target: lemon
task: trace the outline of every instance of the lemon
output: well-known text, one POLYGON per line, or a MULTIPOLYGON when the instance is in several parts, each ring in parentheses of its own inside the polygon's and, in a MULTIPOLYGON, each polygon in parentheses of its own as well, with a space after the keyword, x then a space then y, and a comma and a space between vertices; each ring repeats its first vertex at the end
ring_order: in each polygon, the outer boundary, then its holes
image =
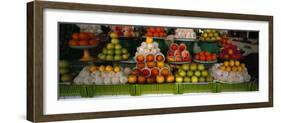
POLYGON ((226 67, 226 71, 229 72, 231 71, 231 67, 227 66, 229 67, 226 67))
POLYGON ((245 64, 243 62, 241 65, 242 68, 245 68, 245 64))
POLYGON ((220 70, 225 71, 226 69, 226 67, 222 65, 220 66, 220 70))
POLYGON ((230 66, 234 66, 235 63, 234 60, 230 60, 229 64, 230 66))
POLYGON ((238 72, 242 71, 242 67, 240 66, 238 66, 237 69, 238 72))
POLYGON ((105 68, 105 70, 109 72, 113 71, 113 67, 109 65, 108 64, 105 68))
POLYGON ((229 64, 229 63, 230 62, 226 61, 223 63, 226 68, 229 64))
POLYGON ((99 68, 100 71, 105 71, 105 66, 103 65, 102 64, 99 68))
POLYGON ((235 72, 237 71, 237 67, 232 67, 232 71, 235 72))
POLYGON ((90 72, 95 72, 97 70, 97 66, 91 66, 89 69, 90 72))
POLYGON ((114 68, 114 72, 120 72, 121 70, 122 69, 118 66, 117 66, 115 67, 114 68))
POLYGON ((240 62, 239 61, 235 61, 235 66, 239 66, 240 64, 240 62))

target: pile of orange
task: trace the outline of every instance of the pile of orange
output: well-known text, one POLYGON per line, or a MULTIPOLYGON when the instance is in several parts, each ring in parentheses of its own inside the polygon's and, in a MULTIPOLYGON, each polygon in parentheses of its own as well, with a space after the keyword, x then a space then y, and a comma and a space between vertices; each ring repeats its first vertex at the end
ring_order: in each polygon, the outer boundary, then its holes
POLYGON ((165 37, 167 35, 165 31, 165 28, 161 27, 148 27, 146 31, 146 36, 149 37, 165 37))
POLYGON ((203 61, 213 61, 217 59, 217 55, 216 54, 205 51, 201 51, 201 52, 196 53, 195 58, 196 60, 203 61))
POLYGON ((81 32, 77 33, 73 33, 71 37, 71 41, 70 39, 69 44, 71 46, 94 46, 98 45, 99 41, 98 37, 96 37, 93 33, 87 32, 81 32))

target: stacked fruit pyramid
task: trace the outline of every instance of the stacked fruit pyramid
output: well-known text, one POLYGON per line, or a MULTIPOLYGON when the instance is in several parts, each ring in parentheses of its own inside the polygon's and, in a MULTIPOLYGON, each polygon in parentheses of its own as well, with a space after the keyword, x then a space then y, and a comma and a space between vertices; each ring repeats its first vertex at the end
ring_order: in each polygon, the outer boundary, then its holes
POLYGON ((122 46, 119 41, 118 36, 115 32, 112 32, 111 34, 110 32, 111 42, 107 44, 105 48, 103 48, 101 53, 98 54, 98 58, 101 60, 106 61, 115 61, 128 60, 129 56, 129 54, 127 50, 128 49, 122 48, 122 46))
POLYGON ((148 37, 147 37, 145 42, 142 43, 140 47, 137 48, 137 51, 135 56, 136 64, 137 62, 136 68, 134 68, 132 73, 128 78, 128 82, 131 83, 136 83, 136 82, 141 84, 148 83, 156 83, 173 82, 174 80, 174 76, 170 73, 170 68, 164 63, 165 59, 164 55, 161 53, 157 43, 153 42, 152 38, 148 37))

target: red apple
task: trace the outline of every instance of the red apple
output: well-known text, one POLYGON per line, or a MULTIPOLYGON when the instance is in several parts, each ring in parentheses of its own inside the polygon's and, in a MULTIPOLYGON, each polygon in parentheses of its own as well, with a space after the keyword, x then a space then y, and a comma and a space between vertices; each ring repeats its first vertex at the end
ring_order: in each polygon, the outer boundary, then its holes
POLYGON ((137 81, 139 84, 144 84, 146 80, 146 77, 144 76, 138 76, 137 81))
POLYGON ((132 73, 134 75, 138 76, 140 73, 140 69, 137 69, 137 68, 133 70, 132 73))

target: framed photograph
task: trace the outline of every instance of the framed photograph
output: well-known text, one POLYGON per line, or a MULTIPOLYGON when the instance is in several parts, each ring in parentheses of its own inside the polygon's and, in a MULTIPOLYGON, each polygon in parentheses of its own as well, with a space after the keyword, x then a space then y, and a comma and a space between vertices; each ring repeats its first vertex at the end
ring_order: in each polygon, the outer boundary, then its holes
POLYGON ((273 16, 209 12, 165 9, 131 7, 57 2, 35 1, 27 3, 27 84, 27 120, 37 122, 115 117, 147 115, 194 112, 266 107, 273 107, 273 16))

